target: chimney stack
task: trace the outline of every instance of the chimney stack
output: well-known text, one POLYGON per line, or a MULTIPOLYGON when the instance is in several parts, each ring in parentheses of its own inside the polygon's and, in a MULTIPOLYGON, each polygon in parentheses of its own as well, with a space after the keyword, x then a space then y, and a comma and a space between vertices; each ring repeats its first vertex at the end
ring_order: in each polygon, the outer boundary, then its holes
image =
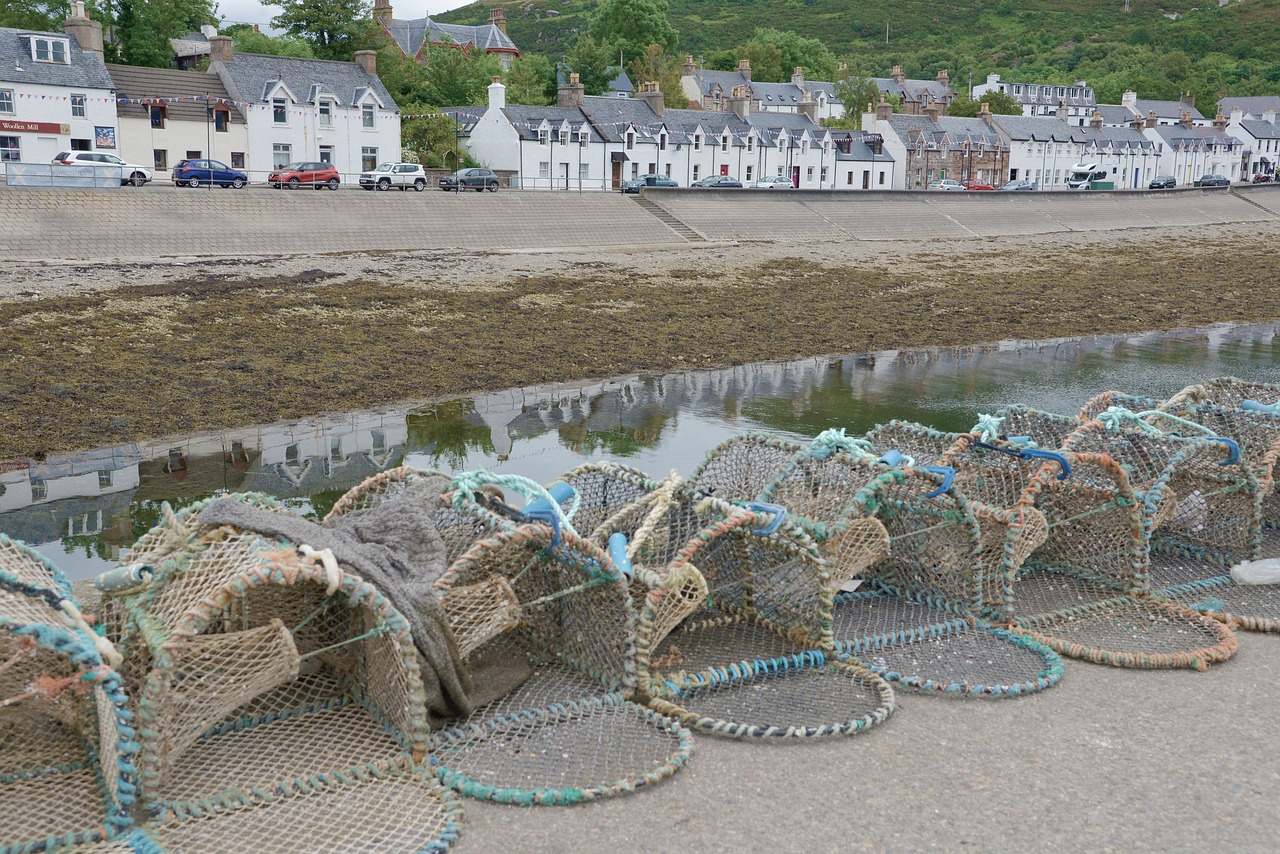
POLYGON ((1216 114, 1212 124, 1213 127, 1219 130, 1225 130, 1227 123, 1226 117, 1220 112, 1216 114))
POLYGON ((1262 112, 1262 120, 1274 125, 1276 122, 1276 110, 1267 110, 1262 112))
POLYGON ((1122 106, 1136 112, 1136 93, 1130 89, 1126 89, 1122 95, 1121 102, 1122 106))
POLYGON ((1149 110, 1146 118, 1145 127, 1148 128, 1155 128, 1158 124, 1158 120, 1154 110, 1149 110))
POLYGON ((935 125, 940 123, 941 108, 937 101, 932 101, 923 109, 923 113, 930 118, 935 125))
POLYGON ((502 84, 500 76, 494 75, 491 84, 488 88, 488 102, 490 111, 504 109, 506 105, 505 98, 505 86, 502 84))
POLYGON ((233 40, 230 36, 217 35, 209 38, 210 48, 210 58, 211 62, 216 62, 229 63, 233 61, 234 53, 233 40))
POLYGON ((1055 117, 1064 122, 1069 124, 1070 121, 1069 110, 1064 101, 1061 100, 1055 112, 1055 117))
POLYGON ((1190 113, 1186 111, 1182 112, 1179 120, 1179 124, 1188 129, 1193 127, 1193 121, 1190 113))
POLYGON ((941 69, 937 75, 937 82, 945 87, 949 87, 949 77, 947 69, 941 69))
POLYGON ((1189 111, 1195 107, 1195 98, 1192 92, 1189 90, 1184 92, 1180 100, 1180 102, 1184 110, 1189 111))
POLYGON ((807 92, 798 106, 799 113, 805 115, 814 123, 818 123, 818 105, 807 92))
POLYGON ((751 101, 747 91, 747 87, 739 85, 733 88, 729 97, 725 99, 726 109, 734 114, 743 121, 747 121, 751 110, 751 101))
POLYGON ((682 73, 684 77, 693 77, 696 71, 696 66, 692 55, 686 55, 683 65, 682 73))
POLYGON ((1130 122, 1130 126, 1137 131, 1142 131, 1146 126, 1146 120, 1140 115, 1134 115, 1130 122))
POLYGON ((880 101, 875 107, 875 116, 877 121, 887 120, 892 116, 893 110, 892 104, 887 101, 883 92, 881 92, 880 101))
POLYGON ((354 53, 354 60, 365 72, 371 76, 376 76, 377 72, 376 70, 377 54, 375 50, 361 50, 354 53))
POLYGON ((391 6, 389 0, 375 0, 372 12, 372 16, 374 21, 389 27, 393 16, 393 11, 391 6))
POLYGON ((986 102, 982 102, 980 111, 977 114, 977 118, 981 119, 988 127, 994 127, 994 122, 993 115, 989 108, 989 104, 986 102))
POLYGON ((104 60, 103 37, 103 28, 101 22, 91 20, 86 15, 83 1, 78 0, 72 4, 70 15, 64 23, 64 32, 74 38, 82 51, 95 55, 100 62, 104 60))
POLYGON ((749 81, 751 80, 751 71, 750 60, 746 58, 741 58, 738 63, 738 72, 743 75, 744 78, 749 81))
POLYGON ((1101 130, 1104 124, 1103 118, 1099 112, 1095 110, 1090 120, 1090 126, 1097 130, 1101 130))
POLYGON ((891 78, 900 85, 905 83, 905 75, 901 66, 899 65, 893 65, 891 71, 891 78))
POLYGON ((660 90, 658 81, 646 81, 642 83, 641 90, 637 95, 637 98, 647 103, 656 116, 660 118, 664 115, 664 95, 660 90))
POLYGON ((579 74, 575 72, 570 74, 568 83, 558 87, 557 106, 561 108, 581 108, 584 103, 585 87, 580 82, 579 74))
POLYGON ((798 67, 794 67, 793 73, 791 77, 791 83, 794 85, 803 89, 805 81, 804 75, 802 67, 796 66, 798 67))
POLYGON ((495 26, 506 35, 507 32, 507 24, 505 16, 505 10, 500 8, 491 10, 491 24, 495 26))

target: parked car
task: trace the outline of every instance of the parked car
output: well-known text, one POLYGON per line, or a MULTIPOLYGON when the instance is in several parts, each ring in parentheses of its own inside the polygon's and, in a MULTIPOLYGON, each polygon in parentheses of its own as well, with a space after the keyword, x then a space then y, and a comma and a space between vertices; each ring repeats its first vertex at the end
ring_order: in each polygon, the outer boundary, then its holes
POLYGON ((337 167, 330 163, 314 161, 310 162, 296 162, 288 164, 273 171, 268 176, 267 183, 277 188, 297 189, 304 185, 319 189, 327 187, 331 190, 337 190, 341 182, 337 167))
POLYGON ((744 185, 737 179, 728 175, 714 175, 691 183, 689 187, 700 188, 743 188, 744 185))
POLYGON ((501 181, 493 171, 485 168, 468 168, 440 177, 439 182, 440 189, 447 191, 452 190, 457 191, 472 189, 481 192, 487 189, 491 192, 496 192, 501 181))
POLYGON ((991 191, 995 189, 992 184, 971 179, 961 182, 966 191, 991 191))
POLYGON ((1149 184, 1149 189, 1168 189, 1176 187, 1176 179, 1170 175, 1157 175, 1149 184))
POLYGON ((1205 174, 1194 181, 1194 186, 1199 187, 1230 187, 1230 180, 1224 176, 1216 174, 1205 174))
POLYGON ((426 182, 425 170, 420 164, 387 162, 380 164, 376 169, 362 172, 359 178, 359 184, 362 189, 384 191, 397 187, 403 191, 411 188, 419 192, 425 190, 426 182))
POLYGON ((793 189, 793 185, 791 179, 785 176, 778 175, 772 176, 765 176, 753 183, 753 188, 764 189, 793 189))
POLYGON ((189 159, 180 161, 173 167, 172 174, 173 180, 176 186, 198 187, 204 184, 216 184, 223 187, 242 188, 248 183, 248 176, 244 171, 233 169, 220 161, 211 159, 189 159))
POLYGON ((57 165, 90 165, 100 167, 119 167, 121 171, 121 185, 130 184, 138 188, 152 180, 153 174, 152 169, 140 165, 127 163, 116 155, 98 151, 62 151, 57 154, 51 163, 57 165))
POLYGON ((639 193, 642 187, 679 187, 678 182, 666 176, 653 174, 639 176, 628 180, 623 183, 621 188, 623 193, 639 193))
POLYGON ((1034 191, 1037 187, 1030 181, 1018 179, 1007 182, 999 187, 997 191, 1034 191))
POLYGON ((941 178, 930 181, 927 186, 927 190, 938 191, 964 191, 967 189, 957 180, 941 178))
POLYGON ((1271 173, 1256 173, 1252 179, 1252 183, 1273 183, 1275 179, 1271 173))

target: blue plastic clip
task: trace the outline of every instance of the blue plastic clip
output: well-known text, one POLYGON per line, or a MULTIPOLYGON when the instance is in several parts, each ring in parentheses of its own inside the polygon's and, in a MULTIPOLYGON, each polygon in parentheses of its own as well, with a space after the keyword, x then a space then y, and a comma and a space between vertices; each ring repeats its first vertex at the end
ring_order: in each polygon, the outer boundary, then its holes
POLYGON ((1019 455, 1022 459, 1045 459, 1057 462, 1061 470, 1058 476, 1059 481, 1072 477, 1072 470, 1069 462, 1065 455, 1058 452, 1028 448, 1020 450, 1019 455))
POLYGON ((616 532, 610 535, 608 542, 608 554, 612 561, 622 574, 630 580, 633 576, 633 568, 627 553, 628 540, 625 534, 621 532, 616 532))
POLYGON ((1221 443, 1227 445, 1230 452, 1227 460, 1219 464, 1221 466, 1228 466, 1236 463, 1240 460, 1240 455, 1238 443, 1234 440, 1229 438, 1213 436, 1215 437, 1205 437, 1208 441, 1221 443))
POLYGON ((1279 414, 1275 405, 1270 405, 1256 401, 1246 399, 1241 402, 1240 408, 1247 411, 1254 411, 1274 415, 1279 414))
POLYGON ((746 502, 746 508, 757 513, 766 513, 773 514, 772 520, 762 528, 752 529, 752 534, 761 537, 770 535, 778 530, 787 516, 787 509, 780 505, 761 502, 746 502))
MULTIPOLYGON (((576 491, 570 484, 563 482, 557 482, 548 489, 548 493, 555 502, 561 504, 573 497, 576 491)), ((529 504, 525 510, 526 515, 533 515, 553 511, 550 502, 545 498, 537 498, 529 504)))
POLYGON ((527 520, 543 522, 547 523, 552 529, 551 547, 557 547, 560 543, 560 520, 558 515, 549 507, 545 509, 525 509, 524 514, 527 520))
POLYGON ((942 483, 934 490, 926 494, 926 497, 931 498, 937 497, 949 492, 956 474, 955 468, 948 466, 934 465, 920 467, 926 470, 941 475, 943 479, 942 483))

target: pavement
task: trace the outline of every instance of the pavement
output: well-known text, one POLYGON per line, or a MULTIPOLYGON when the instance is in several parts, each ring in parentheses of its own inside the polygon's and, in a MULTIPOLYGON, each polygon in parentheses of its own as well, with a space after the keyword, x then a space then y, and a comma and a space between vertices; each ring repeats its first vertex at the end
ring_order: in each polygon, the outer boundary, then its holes
POLYGON ((1280 636, 1241 633, 1238 656, 1205 672, 1129 670, 1069 661, 1063 682, 1044 693, 1013 699, 962 699, 899 693, 899 708, 885 724, 859 735, 804 743, 765 743, 698 736, 692 763, 668 780, 630 796, 567 808, 510 808, 468 800, 458 852, 742 852, 951 851, 962 852, 1169 852, 1192 851, 1275 852, 1280 842, 1280 636))
POLYGON ((192 189, 153 184, 139 188, 50 190, 0 185, 0 256, 10 260, 146 260, 192 256, 249 257, 378 251, 455 250, 462 254, 496 251, 558 251, 583 248, 700 246, 744 240, 807 241, 971 240, 996 236, 1048 236, 1061 233, 1275 221, 1280 215, 1280 186, 1123 192, 952 193, 856 191, 647 190, 635 197, 614 193, 570 193, 503 190, 497 193, 387 192, 211 188, 192 189))

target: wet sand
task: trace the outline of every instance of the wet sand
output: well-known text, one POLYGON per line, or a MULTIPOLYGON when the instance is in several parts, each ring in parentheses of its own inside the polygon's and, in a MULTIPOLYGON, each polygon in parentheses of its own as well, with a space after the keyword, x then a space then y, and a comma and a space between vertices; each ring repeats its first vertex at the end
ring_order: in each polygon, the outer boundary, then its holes
POLYGON ((962 345, 1008 339, 1169 329, 1219 322, 1268 322, 1280 318, 1280 293, 1272 284, 1280 262, 1280 222, 1178 230, 1154 229, 958 242, 757 242, 636 252, 462 254, 433 252, 314 255, 255 260, 201 259, 150 264, 17 263, 0 270, 0 356, 8 368, 0 380, 0 457, 34 457, 175 433, 304 417, 410 400, 527 385, 901 347, 962 345))

